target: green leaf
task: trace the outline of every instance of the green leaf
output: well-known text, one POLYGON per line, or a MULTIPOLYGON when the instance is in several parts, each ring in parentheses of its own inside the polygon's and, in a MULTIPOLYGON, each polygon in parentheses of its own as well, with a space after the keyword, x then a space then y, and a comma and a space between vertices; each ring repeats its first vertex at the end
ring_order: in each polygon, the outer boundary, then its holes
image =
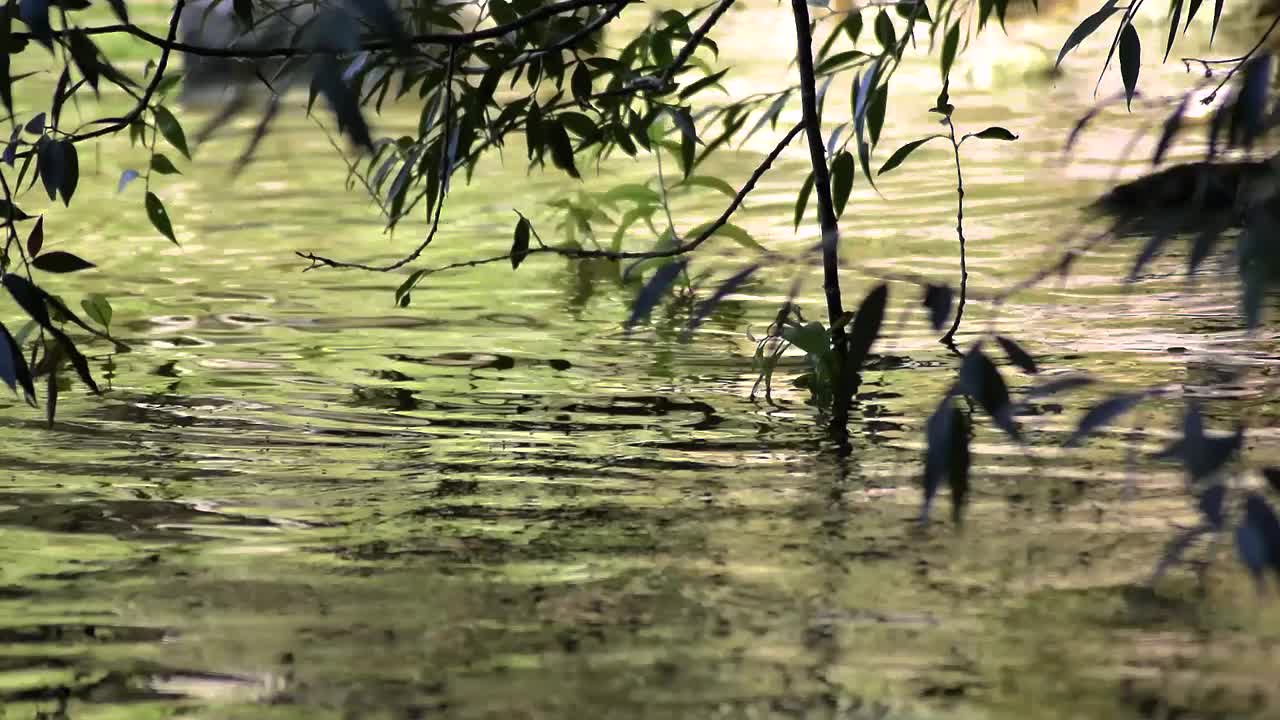
POLYGON ((157 128, 166 141, 188 159, 190 159, 190 154, 184 132, 181 125, 175 116, 164 106, 158 106, 153 110, 157 128))
POLYGON ((176 245, 179 244, 174 233, 171 222, 166 209, 161 200, 153 192, 147 191, 145 201, 145 206, 148 217, 154 228, 176 245))
POLYGON ((938 139, 945 136, 935 134, 909 142, 897 149, 879 170, 877 174, 883 174, 892 170, 899 166, 908 156, 918 148, 928 142, 934 139, 938 139))
POLYGON ((1127 108, 1131 110, 1131 102, 1135 92, 1141 64, 1141 52, 1140 37, 1131 22, 1125 25, 1119 41, 1119 58, 1127 108))
POLYGON ((180 172, 167 157, 160 153, 152 154, 151 163, 151 169, 155 172, 166 175, 171 174, 180 174, 180 172))
MULTIPOLYGON (((725 223, 717 228, 711 233, 711 237, 724 237, 748 249, 764 252, 767 250, 745 229, 731 223, 725 223)), ((706 223, 695 228, 688 233, 689 237, 698 238, 711 227, 714 223, 706 223)))
POLYGON ((736 197, 737 193, 735 189, 726 181, 717 177, 702 175, 691 175, 683 180, 679 186, 699 186, 709 188, 718 191, 730 198, 736 197))
POLYGON ((856 169, 855 160, 852 154, 847 151, 841 151, 832 162, 831 171, 831 177, 834 206, 837 218, 841 217, 852 190, 856 169))
POLYGON ((814 185, 814 173, 811 171, 806 178, 799 191, 795 205, 794 216, 794 229, 797 229, 802 219, 807 208, 809 197, 814 185))
POLYGON ((81 301, 81 305, 88 317, 104 327, 109 329, 112 320, 113 310, 108 300, 102 294, 92 294, 81 301))

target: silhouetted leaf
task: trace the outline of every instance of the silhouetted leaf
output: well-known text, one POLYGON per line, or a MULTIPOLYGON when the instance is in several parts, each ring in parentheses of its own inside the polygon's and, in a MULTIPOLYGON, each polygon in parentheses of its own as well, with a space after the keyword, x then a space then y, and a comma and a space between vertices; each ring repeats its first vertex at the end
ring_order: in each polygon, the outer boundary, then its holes
POLYGON ((1076 429, 1064 445, 1067 447, 1077 447, 1092 433, 1111 422, 1135 406, 1146 397, 1146 393, 1130 393, 1115 396, 1108 399, 1090 409, 1081 419, 1076 429))
POLYGON ((49 18, 49 0, 18 0, 18 16, 28 27, 33 37, 47 48, 52 49, 52 31, 49 18))
POLYGON ((166 209, 160 198, 151 192, 146 192, 145 207, 148 217, 154 228, 176 245, 179 244, 174 233, 171 222, 166 209))
POLYGON ((108 2, 118 19, 124 24, 129 25, 129 18, 126 5, 125 0, 108 0, 108 2))
POLYGON ((167 157, 160 153, 152 154, 151 161, 151 169, 160 174, 180 174, 180 172, 167 157))
POLYGON ((545 123, 546 138, 551 151, 553 163, 572 177, 576 179, 582 179, 576 167, 572 143, 563 125, 555 121, 545 123))
POLYGON ((1191 0, 1186 21, 1183 27, 1183 33, 1185 33, 1194 19, 1198 11, 1202 4, 1202 0, 1191 0))
POLYGON ((871 140, 870 144, 874 146, 878 143, 887 109, 888 94, 889 86, 885 84, 876 89, 872 94, 867 112, 867 122, 868 132, 871 140))
POLYGON ((48 328, 52 327, 49 314, 43 298, 32 283, 17 273, 6 273, 1 281, 13 298, 28 316, 42 327, 48 328))
POLYGON ((1208 436, 1205 432, 1202 414, 1197 403, 1189 402, 1185 411, 1183 421, 1183 437, 1160 455, 1180 458, 1191 479, 1198 481, 1209 477, 1222 467, 1238 452, 1243 440, 1243 427, 1238 427, 1231 436, 1208 436))
POLYGON ((944 476, 947 478, 951 496, 953 522, 960 523, 968 497, 971 460, 969 445, 970 428, 967 416, 957 408, 949 396, 944 398, 926 424, 926 449, 924 483, 924 502, 920 521, 927 520, 930 506, 944 476))
POLYGON ((636 324, 647 319, 658 302, 685 268, 687 261, 682 259, 674 261, 662 266, 656 270, 638 294, 633 304, 631 313, 623 327, 628 330, 636 324))
POLYGON ((960 385, 961 391, 978 401, 1000 429, 1004 431, 1015 441, 1020 441, 1020 434, 1013 417, 1007 385, 994 364, 982 351, 979 343, 974 346, 964 358, 960 371, 960 385))
POLYGON ((1194 239, 1188 257, 1188 274, 1195 274, 1199 267, 1208 256, 1225 228, 1217 226, 1211 226, 1200 231, 1194 239))
POLYGON ((680 150, 681 164, 685 178, 692 172, 698 139, 692 116, 688 108, 682 107, 669 112, 681 135, 680 150))
POLYGON ((1032 356, 1013 340, 1004 336, 996 336, 996 340, 1010 361, 1024 371, 1030 374, 1036 374, 1038 370, 1037 366, 1032 356))
POLYGON ((8 225, 12 221, 19 221, 32 218, 20 208, 3 199, 0 199, 0 218, 4 225, 8 225))
POLYGON ((3 323, 0 323, 0 377, 11 389, 22 388, 26 401, 30 404, 34 404, 35 398, 33 379, 22 349, 3 323))
POLYGON ((848 333, 848 346, 846 375, 860 373, 874 341, 878 338, 883 321, 887 304, 888 288, 887 284, 880 284, 868 293, 860 305, 848 333))
POLYGON ((931 284, 926 287, 922 304, 929 310, 930 324, 936 332, 941 329, 950 315, 954 294, 950 286, 931 284))
POLYGON ((59 141, 46 138, 41 139, 37 144, 37 165, 44 188, 50 200, 55 200, 62 185, 65 165, 64 158, 64 145, 59 141))
POLYGON ((1177 30, 1181 22, 1183 4, 1183 0, 1173 0, 1173 5, 1170 17, 1170 23, 1166 48, 1166 51, 1164 55, 1163 62, 1167 62, 1176 37, 1177 30))
POLYGON ((57 273, 70 273, 95 267, 95 265, 69 252, 55 250, 35 258, 30 262, 36 268, 46 272, 57 273))
POLYGON ((980 139, 1008 141, 1018 140, 1018 136, 1005 128, 997 126, 991 126, 977 133, 970 134, 968 136, 980 139))
POLYGON ((1260 580, 1263 573, 1269 565, 1280 578, 1280 521, 1272 509, 1261 496, 1255 493, 1248 493, 1245 502, 1245 516, 1237 530, 1237 547, 1244 563, 1256 580, 1260 580))
POLYGON ((100 294, 92 294, 81 300, 81 306, 85 311, 88 317, 104 327, 109 329, 113 314, 113 309, 106 297, 100 294))
POLYGON ((1264 129, 1267 110, 1267 103, 1272 73, 1272 58, 1270 54, 1263 54, 1246 62, 1243 69, 1243 76, 1231 113, 1230 134, 1231 144, 1249 148, 1264 129))
POLYGON ((1153 585, 1173 566, 1178 563, 1192 543, 1213 530, 1209 526, 1201 524, 1180 532, 1167 544, 1160 560, 1155 569, 1149 582, 1153 585))
POLYGON ((1102 104, 1097 104, 1091 108, 1076 121, 1068 135, 1064 148, 1064 153, 1069 152, 1077 141, 1083 131, 1097 116, 1102 108, 1102 104))
POLYGON ((26 245, 29 258, 35 258, 40 252, 43 246, 44 231, 43 230, 43 216, 41 215, 36 220, 28 236, 26 245))
MULTIPOLYGON (((13 110, 11 63, 11 47, 13 43, 11 36, 11 14, 7 11, 8 5, 6 5, 6 11, 0 14, 0 100, 9 116, 13 115, 13 110)), ((5 161, 12 166, 18 130, 15 125, 14 132, 14 138, 4 152, 5 161)))
POLYGON ((47 378, 46 401, 46 417, 48 427, 52 428, 54 423, 56 413, 58 398, 57 369, 56 366, 50 370, 47 378))
POLYGON ((100 64, 98 58, 98 49, 82 30, 76 29, 68 33, 66 37, 69 51, 76 66, 80 71, 85 80, 96 92, 98 88, 100 72, 100 64))
POLYGON ((808 205, 809 198, 814 185, 814 175, 812 170, 805 179, 797 196, 794 212, 794 229, 798 229, 808 205))
POLYGON ((69 140, 59 141, 62 146, 63 164, 63 171, 59 191, 63 197, 64 205, 69 206, 70 201, 78 185, 79 174, 78 153, 76 146, 69 140))
POLYGON ((510 254, 510 260, 513 270, 517 269, 528 253, 530 237, 530 225, 527 219, 522 216, 518 221, 513 234, 513 242, 510 254))
POLYGON ((253 4, 251 0, 233 0, 232 5, 233 13, 245 29, 251 28, 254 24, 253 4))
POLYGON ((941 76, 945 79, 949 78, 949 74, 959 47, 960 24, 957 22, 948 31, 944 39, 940 57, 941 65, 941 76))
POLYGON ((166 141, 188 159, 190 159, 190 154, 184 132, 181 125, 175 116, 164 106, 156 106, 153 110, 157 128, 166 141))
POLYGON ((1223 508, 1226 491, 1226 487, 1219 483, 1211 486, 1197 496, 1197 506, 1201 513, 1212 527, 1216 530, 1222 530, 1225 521, 1224 508, 1223 508))
POLYGON ((1116 7, 1119 0, 1108 0, 1105 4, 1096 12, 1084 19, 1069 35, 1059 53, 1055 62, 1055 68, 1059 66, 1067 54, 1074 50, 1078 45, 1095 31, 1120 8, 1116 7))
POLYGON ((834 206, 837 217, 841 216, 852 190, 855 172, 855 162, 853 156, 847 151, 841 151, 832 162, 831 177, 834 206))
POLYGON ((935 134, 909 142, 898 148, 882 166, 879 170, 877 174, 883 174, 892 170, 899 166, 908 156, 918 148, 931 140, 944 137, 945 136, 935 134))
POLYGON ((689 322, 686 332, 691 332, 701 325, 702 323, 727 296, 735 291, 744 284, 759 267, 758 265, 751 265, 736 273, 725 280, 710 297, 696 306, 689 322))
POLYGON ((1152 233, 1145 243, 1135 259, 1134 265, 1128 277, 1129 282, 1135 282, 1144 268, 1159 252, 1162 247, 1172 236, 1175 225, 1158 228, 1156 232, 1152 233))
POLYGON ((120 176, 117 187, 117 193, 123 192, 129 183, 136 179, 140 176, 136 170, 130 169, 126 169, 120 176))
POLYGON ((1211 30, 1210 43, 1211 45, 1216 34, 1216 30, 1219 24, 1224 4, 1224 0, 1215 0, 1214 12, 1212 21, 1211 30))
POLYGON ((1141 48, 1139 35, 1132 23, 1127 23, 1121 32, 1119 43, 1119 57, 1122 79, 1126 97, 1126 107, 1131 110, 1131 103, 1136 87, 1141 65, 1141 48))
POLYGON ((877 40, 883 49, 887 52, 892 52, 896 51, 897 40, 895 30, 892 22, 887 13, 882 9, 877 15, 874 25, 874 33, 877 40))

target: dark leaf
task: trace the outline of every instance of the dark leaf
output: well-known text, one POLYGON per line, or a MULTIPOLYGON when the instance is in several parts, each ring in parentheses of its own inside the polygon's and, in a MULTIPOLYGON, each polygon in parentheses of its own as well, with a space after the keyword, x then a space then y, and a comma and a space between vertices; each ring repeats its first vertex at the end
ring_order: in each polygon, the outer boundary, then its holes
POLYGON ((647 319, 658 302, 685 268, 687 261, 683 259, 667 263, 656 270, 638 294, 633 304, 632 311, 624 326, 628 331, 636 324, 647 319))
POLYGON ((31 262, 36 268, 46 272, 57 273, 70 273, 95 267, 95 265, 71 253, 55 250, 34 258, 31 262))
POLYGON ((878 144, 887 108, 889 86, 885 84, 880 86, 872 95, 867 112, 867 124, 872 146, 878 144))
POLYGON ((1019 137, 1003 127, 992 126, 970 136, 980 139, 985 139, 1007 141, 1014 141, 1019 137))
POLYGON ((528 253, 530 237, 530 224, 526 218, 520 217, 513 234, 513 242, 510 254, 510 259, 513 271, 517 269, 528 253))
POLYGON ((176 245, 179 244, 174 233, 171 222, 166 209, 159 197, 148 191, 145 198, 145 207, 148 217, 154 228, 176 245))
POLYGON ((881 284, 872 290, 864 299, 859 307, 848 333, 847 375, 859 373, 864 365, 874 341, 878 338, 883 321, 887 304, 888 290, 887 284, 881 284))
POLYGON ((968 497, 971 456, 969 446, 970 431, 968 417, 957 408, 949 396, 944 399, 926 425, 926 439, 927 445, 925 463, 924 490, 925 497, 921 520, 926 520, 932 500, 941 484, 943 476, 947 478, 951 496, 953 522, 960 523, 968 497))
POLYGON ((1195 274, 1199 267, 1212 251, 1224 228, 1217 226, 1211 226, 1200 231, 1193 240, 1191 249, 1188 258, 1188 274, 1195 274))
POLYGON ((949 79, 949 74, 959 47, 959 42, 960 26, 957 21, 949 30, 945 36, 940 57, 941 61, 941 76, 945 79, 949 79))
POLYGON ((50 200, 56 199, 57 194, 62 185, 65 165, 63 152, 64 146, 60 141, 44 138, 37 145, 37 165, 42 182, 50 200))
POLYGON ((0 223, 7 225, 14 221, 19 221, 32 218, 20 208, 3 199, 0 199, 0 219, 4 219, 0 223))
POLYGON ((1202 0, 1191 0, 1185 24, 1183 27, 1183 33, 1185 33, 1198 12, 1198 11, 1202 4, 1202 0))
POLYGON ((124 24, 129 25, 129 18, 126 5, 125 0, 108 0, 108 2, 118 19, 124 24))
MULTIPOLYGON (((7 10, 8 6, 6 4, 6 12, 0 12, 0 100, 9 116, 13 115, 12 81, 11 70, 11 47, 13 43, 11 36, 11 15, 7 10)), ((13 160, 9 156, 12 150, 6 149, 6 161, 12 166, 13 160)), ((18 128, 14 127, 14 139, 16 139, 18 128)), ((10 142, 9 148, 14 148, 14 141, 10 142)))
POLYGON ((806 178, 801 187, 796 200, 794 212, 794 229, 798 229, 808 205, 809 198, 814 185, 814 175, 811 171, 806 178))
POLYGON ((1160 560, 1155 569, 1149 582, 1153 585, 1172 567, 1177 564, 1185 553, 1196 540, 1211 531, 1211 527, 1201 524, 1180 532, 1167 544, 1160 560))
POLYGON ((52 49, 52 30, 49 18, 49 0, 18 0, 18 16, 28 27, 33 37, 47 48, 52 49))
POLYGON ((1245 502, 1245 516, 1237 532, 1237 538, 1242 558, 1257 580, 1265 569, 1269 565, 1280 578, 1280 521, 1271 507, 1261 496, 1255 493, 1248 493, 1245 502), (1248 542, 1240 543, 1240 533, 1247 529, 1252 536, 1248 542))
POLYGON ((1243 78, 1232 109, 1230 127, 1230 136, 1231 144, 1250 148, 1265 127, 1264 118, 1267 111, 1267 105, 1272 72, 1272 57, 1268 53, 1247 61, 1243 69, 1243 78))
POLYGON ((1099 28, 1112 15, 1119 10, 1117 6, 1118 0, 1109 0, 1096 12, 1085 19, 1070 33, 1059 53, 1055 62, 1055 68, 1060 65, 1066 55, 1076 48, 1079 44, 1099 28))
POLYGON ((1181 441, 1165 452, 1169 455, 1179 457, 1191 478, 1198 481, 1209 477, 1222 467, 1238 452, 1243 440, 1243 427, 1239 427, 1231 436, 1209 436, 1205 434, 1203 418, 1197 403, 1188 403, 1183 420, 1183 436, 1181 441))
POLYGON ((33 226, 28 236, 27 243, 27 250, 30 258, 35 258, 40 252, 43 246, 44 231, 43 230, 43 216, 39 216, 33 226))
MULTIPOLYGON (((570 87, 574 98, 579 104, 586 104, 589 100, 592 94, 592 79, 589 67, 584 63, 579 63, 575 69, 571 77, 570 87)), ((494 66, 499 69, 502 66, 494 66)))
POLYGON ((841 216, 851 193, 854 181, 855 169, 855 161, 852 155, 847 151, 842 151, 837 155, 832 164, 831 171, 831 177, 834 206, 837 217, 841 216))
POLYGON ((1020 441, 1020 434, 1014 419, 1007 386, 995 365, 981 350, 980 343, 971 349, 962 362, 960 373, 960 389, 967 395, 977 400, 1000 428, 1016 441, 1020 441))
POLYGON ((877 40, 886 52, 896 52, 897 39, 893 24, 887 13, 881 10, 877 15, 874 25, 874 32, 877 40))
POLYGON ((729 69, 727 68, 717 72, 703 77, 681 89, 679 96, 681 100, 685 100, 701 91, 705 88, 715 85, 728 73, 729 69))
POLYGON ((1036 374, 1038 370, 1037 366, 1032 356, 1013 340, 1004 336, 996 336, 996 340, 1010 361, 1011 362, 1025 372, 1031 374, 1036 374))
POLYGON ((183 129, 176 117, 164 106, 157 106, 154 110, 154 116, 157 128, 166 141, 188 159, 190 159, 190 154, 183 129))
POLYGON ((24 129, 29 133, 36 135, 41 135, 44 133, 46 121, 46 113, 40 112, 34 116, 25 124, 24 129))
POLYGON ((952 411, 950 454, 948 469, 948 475, 951 494, 953 521, 958 524, 962 519, 969 492, 969 473, 971 465, 971 455, 969 446, 970 432, 968 416, 953 406, 952 411))
POLYGON ((922 304, 928 309, 931 327, 936 331, 940 330, 949 318, 952 306, 954 294, 950 286, 931 284, 926 287, 922 304))
POLYGON ((581 178, 575 164, 574 153, 571 140, 562 123, 557 120, 544 123, 547 139, 551 152, 553 164, 577 180, 581 178))
POLYGON ((159 153, 154 153, 151 159, 151 169, 160 174, 180 174, 180 172, 167 157, 159 153))
POLYGON ((1139 35, 1132 23, 1127 23, 1121 32, 1119 43, 1119 57, 1121 72, 1126 98, 1126 105, 1131 111, 1131 103, 1136 87, 1141 65, 1141 48, 1139 35))
POLYGON ((1167 62, 1170 53, 1175 40, 1178 28, 1181 23, 1181 19, 1183 4, 1183 0, 1173 0, 1173 7, 1171 12, 1170 21, 1166 50, 1163 61, 1167 62))
POLYGON ((696 306, 690 319, 686 332, 692 332, 706 320, 720 303, 730 294, 734 292, 745 283, 758 268, 758 265, 752 265, 736 273, 725 280, 710 297, 696 306))
POLYGON ((1135 406, 1146 397, 1146 393, 1131 393, 1114 396, 1108 399, 1090 409, 1081 419, 1076 429, 1064 445, 1067 447, 1075 447, 1080 445, 1090 434, 1111 422, 1135 406))
POLYGON ((61 349, 68 357, 82 382, 95 394, 101 394, 101 391, 92 377, 87 361, 67 335, 59 330, 50 328, 50 331, 58 341, 61 349))
POLYGON ((1173 226, 1166 228, 1160 228, 1149 237, 1137 256, 1128 278, 1129 283, 1136 281, 1147 264, 1155 257, 1166 242, 1172 237, 1173 226))
POLYGON ((1102 109, 1102 105, 1098 104, 1091 108, 1076 121, 1068 135, 1067 140, 1064 146, 1064 154, 1070 151, 1081 134, 1102 109))
POLYGON ((59 190, 63 198, 64 205, 69 206, 70 201, 78 185, 79 173, 78 152, 74 143, 69 140, 61 140, 63 161, 63 170, 59 190))
POLYGON ((232 5, 233 12, 235 16, 240 22, 243 28, 247 29, 251 28, 254 24, 253 5, 252 0, 233 0, 232 5))
POLYGON ((0 322, 0 377, 11 389, 22 388, 26 400, 30 405, 35 403, 35 394, 32 375, 21 348, 5 326, 0 322))
POLYGON ((694 157, 698 140, 693 120, 688 108, 681 107, 669 113, 681 134, 680 150, 681 154, 681 164, 685 178, 691 173, 694 163, 694 157))
POLYGON ((1211 30, 1210 43, 1211 45, 1216 34, 1216 30, 1219 24, 1224 4, 1224 0, 1215 0, 1214 12, 1212 21, 1211 30))
POLYGON ((42 327, 51 328, 52 324, 43 296, 33 284, 25 278, 15 273, 9 273, 3 276, 3 284, 17 303, 29 317, 42 327))
POLYGON ((898 148, 882 166, 879 170, 877 174, 883 174, 892 170, 899 166, 908 156, 918 148, 931 140, 944 137, 940 135, 933 135, 909 142, 898 148))
POLYGON ((1197 504, 1201 513, 1212 527, 1216 530, 1222 530, 1225 521, 1224 510, 1224 501, 1226 493, 1226 486, 1219 483, 1211 486, 1197 496, 1197 504))
POLYGON ((98 88, 100 72, 100 63, 98 59, 98 49, 82 30, 77 29, 70 32, 67 37, 69 51, 76 66, 80 71, 85 80, 96 92, 98 88))

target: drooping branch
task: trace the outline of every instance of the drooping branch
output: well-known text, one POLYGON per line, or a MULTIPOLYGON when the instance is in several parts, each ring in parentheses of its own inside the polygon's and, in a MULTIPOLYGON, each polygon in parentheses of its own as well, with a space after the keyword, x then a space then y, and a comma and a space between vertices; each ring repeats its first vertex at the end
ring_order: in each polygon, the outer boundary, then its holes
MULTIPOLYGON (((710 224, 694 238, 670 248, 651 251, 612 251, 600 249, 577 249, 546 246, 530 249, 523 253, 525 257, 542 254, 555 255, 571 259, 637 260, 678 256, 694 251, 725 225, 785 149, 805 127, 803 123, 796 125, 783 137, 755 170, 715 221, 710 224)), ((310 252, 298 252, 297 255, 311 263, 306 269, 325 267, 340 269, 357 269, 382 272, 397 269, 418 256, 386 266, 378 266, 340 261, 310 252)), ((450 270, 461 269, 510 260, 511 254, 507 253, 425 269, 422 276, 450 270)))
POLYGON ((965 192, 960 155, 960 143, 957 139, 954 124, 950 115, 946 115, 945 120, 949 133, 949 139, 952 145, 957 184, 956 191, 957 197, 956 230, 959 246, 960 274, 961 274, 957 310, 950 328, 940 340, 941 343, 955 349, 954 337, 962 321, 966 302, 968 277, 966 243, 963 225, 965 192))

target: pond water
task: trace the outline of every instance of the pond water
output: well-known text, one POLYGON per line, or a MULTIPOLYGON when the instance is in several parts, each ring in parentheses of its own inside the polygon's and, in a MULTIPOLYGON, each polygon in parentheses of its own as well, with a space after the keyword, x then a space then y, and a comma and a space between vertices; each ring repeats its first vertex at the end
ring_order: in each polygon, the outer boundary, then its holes
MULTIPOLYGON (((430 276, 398 310, 391 292, 403 277, 304 269, 296 250, 356 259, 393 259, 415 243, 421 222, 385 237, 373 206, 343 186, 344 167, 315 123, 292 111, 241 178, 226 173, 251 130, 251 119, 201 148, 182 174, 157 182, 183 245, 175 248, 148 227, 138 185, 116 195, 118 173, 146 159, 121 138, 84 157, 78 202, 46 217, 47 244, 94 260, 100 269, 43 281, 73 303, 91 291, 108 295, 127 354, 86 346, 107 393, 63 392, 55 427, 8 394, 0 396, 0 717, 131 718, 777 718, 1259 718, 1279 715, 1280 603, 1256 593, 1227 542, 1195 548, 1202 574, 1178 568, 1152 587, 1147 581, 1166 541, 1197 519, 1177 466, 1147 457, 1174 437, 1184 395, 1202 399, 1212 429, 1247 422, 1242 481, 1280 459, 1275 331, 1242 332, 1230 258, 1217 258, 1194 285, 1183 278, 1184 248, 1156 261, 1137 284, 1124 285, 1137 241, 1105 248, 1078 266, 1070 279, 1017 295, 998 314, 976 299, 960 336, 970 341, 993 323, 1035 353, 1046 374, 1087 371, 1101 382, 1022 416, 1029 445, 1014 446, 982 419, 974 442, 973 503, 965 526, 917 526, 923 424, 958 364, 929 330, 916 286, 892 282, 890 318, 853 410, 850 455, 836 454, 803 391, 779 381, 772 404, 751 400, 753 343, 785 298, 795 267, 769 267, 687 343, 679 337, 688 309, 664 306, 630 337, 619 330, 634 293, 597 269, 545 258, 430 276), (1112 391, 1166 384, 1175 391, 1076 451, 1060 448, 1084 410, 1112 391)), ((1104 46, 1090 42, 1055 83, 1023 77, 1011 43, 992 33, 971 49, 966 85, 952 91, 962 131, 1003 124, 1022 139, 964 146, 972 291, 987 296, 1035 271, 1114 173, 1137 174, 1142 158, 1116 165, 1130 131, 1156 116, 1113 117, 1064 165, 1061 140, 1090 101, 1104 46)), ((955 282, 954 178, 942 147, 922 150, 873 191, 860 180, 842 222, 847 304, 857 301, 886 273, 910 273, 955 282)), ((517 207, 552 232, 543 201, 575 186, 553 173, 526 175, 515 147, 453 195, 428 261, 435 264, 506 250, 517 207)), ((759 2, 732 16, 723 49, 745 74, 731 90, 780 87, 793 49, 785 7, 759 2)), ((797 142, 736 219, 773 251, 798 253, 817 239, 815 221, 793 232, 790 210, 807 161, 797 142)), ((937 66, 924 61, 903 68, 891 105, 883 153, 930 130, 937 66)), ((737 186, 774 141, 767 132, 711 169, 737 186)), ((720 212, 724 197, 702 190, 675 198, 677 217, 696 225, 720 212)), ((727 275, 754 258, 734 243, 712 243, 696 265, 727 275)), ((1072 10, 1018 26, 1054 48, 1084 10, 1072 10)), ((653 167, 627 160, 586 177, 590 189, 647 177, 653 167)), ((1150 90, 1172 89, 1187 81, 1178 64, 1143 69, 1150 90)), ((816 271, 801 296, 807 315, 822 317, 816 271)), ((383 134, 414 122, 408 109, 380 119, 383 134)), ((1225 57, 1249 41, 1243 30, 1214 49, 1225 57)), ((19 99, 31 109, 44 95, 31 85, 19 99)), ((1017 393, 1033 380, 1005 368, 1017 393)), ((801 372, 794 357, 779 378, 801 372)))

